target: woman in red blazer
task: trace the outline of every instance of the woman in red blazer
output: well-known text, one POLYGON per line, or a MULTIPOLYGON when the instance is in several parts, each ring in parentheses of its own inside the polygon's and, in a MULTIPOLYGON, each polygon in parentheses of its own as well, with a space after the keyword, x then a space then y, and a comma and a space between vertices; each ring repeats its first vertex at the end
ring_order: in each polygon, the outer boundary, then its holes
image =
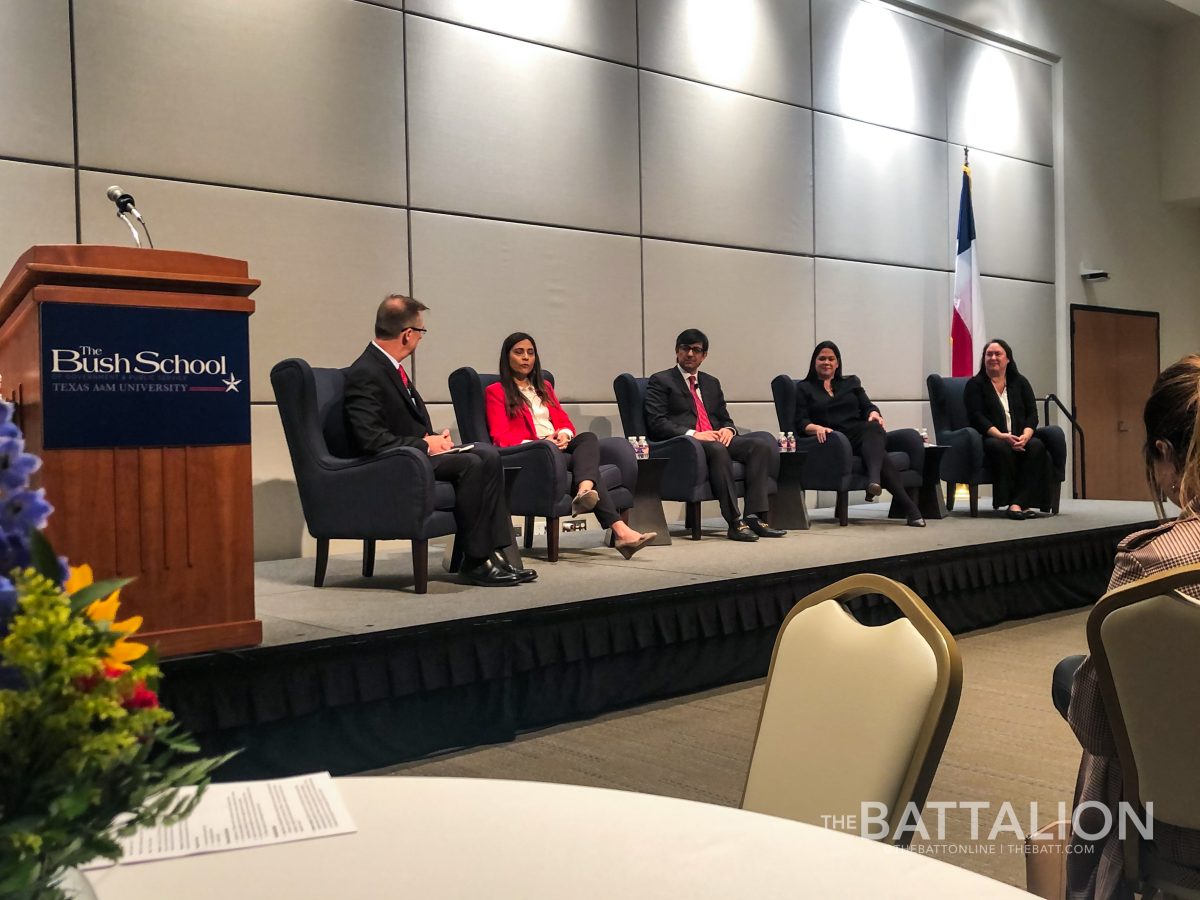
POLYGON ((595 434, 590 432, 576 433, 574 425, 556 397, 553 387, 544 381, 534 339, 526 333, 518 332, 508 336, 503 343, 499 363, 499 381, 488 386, 484 395, 488 425, 493 442, 501 448, 536 440, 547 440, 568 456, 567 462, 576 494, 572 502, 572 515, 593 511, 602 527, 612 529, 617 550, 627 559, 657 536, 655 532, 638 533, 620 518, 599 476, 599 443, 595 434))

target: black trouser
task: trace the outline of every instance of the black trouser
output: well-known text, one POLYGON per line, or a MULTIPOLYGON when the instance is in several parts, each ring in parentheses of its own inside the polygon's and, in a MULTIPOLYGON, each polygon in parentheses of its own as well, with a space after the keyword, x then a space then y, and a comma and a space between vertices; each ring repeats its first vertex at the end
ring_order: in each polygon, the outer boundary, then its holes
POLYGON ((596 435, 590 432, 583 432, 573 438, 563 452, 567 454, 567 464, 572 476, 572 491, 577 493, 579 482, 592 480, 599 499, 593 511, 602 528, 611 528, 614 523, 620 519, 614 504, 601 479, 599 470, 600 464, 599 441, 596 435))
POLYGON ((1068 717, 1068 712, 1074 677, 1077 670, 1086 657, 1082 655, 1074 655, 1065 658, 1058 663, 1053 670, 1051 690, 1053 704, 1065 721, 1068 717))
POLYGON ((455 490, 454 514, 459 538, 464 541, 463 553, 465 557, 473 562, 486 558, 496 549, 506 547, 512 543, 512 529, 510 516, 504 499, 504 473, 499 454, 493 445, 476 444, 470 452, 437 455, 431 458, 436 479, 451 483, 455 490))
POLYGON ((900 501, 908 518, 920 518, 920 511, 902 483, 900 474, 886 452, 886 431, 878 422, 864 421, 849 424, 843 431, 849 440, 854 454, 862 459, 865 473, 869 483, 879 484, 900 501))
POLYGON ((731 527, 741 519, 738 509, 736 483, 732 464, 734 460, 743 463, 745 470, 745 507, 747 514, 766 515, 769 508, 768 485, 771 451, 770 445, 761 440, 744 436, 734 436, 728 448, 718 441, 701 441, 700 445, 704 450, 707 462, 709 482, 714 495, 719 502, 723 518, 731 527))
POLYGON ((983 441, 984 454, 993 479, 993 507, 1017 505, 1024 509, 1034 507, 1049 508, 1050 461, 1044 445, 1038 437, 1031 437, 1023 451, 1017 451, 1006 441, 999 438, 985 437, 983 441))

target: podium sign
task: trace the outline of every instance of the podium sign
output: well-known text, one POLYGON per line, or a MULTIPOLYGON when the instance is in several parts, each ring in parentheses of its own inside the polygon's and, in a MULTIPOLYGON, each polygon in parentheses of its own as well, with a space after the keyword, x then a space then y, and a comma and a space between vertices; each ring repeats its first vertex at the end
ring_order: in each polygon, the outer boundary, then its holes
POLYGON ((245 313, 210 310, 128 307, 50 302, 40 304, 45 449, 116 447, 157 447, 249 444, 249 353, 245 313))
POLYGON ((244 261, 176 251, 81 245, 35 246, 20 257, 0 288, 0 371, 5 399, 13 403, 29 449, 44 461, 36 477, 55 509, 46 530, 53 547, 73 564, 89 563, 100 578, 131 577, 136 580, 122 590, 122 613, 143 615, 142 637, 155 644, 161 656, 259 644, 263 630, 254 610, 252 492, 250 445, 248 319, 255 306, 249 296, 257 286, 244 261))

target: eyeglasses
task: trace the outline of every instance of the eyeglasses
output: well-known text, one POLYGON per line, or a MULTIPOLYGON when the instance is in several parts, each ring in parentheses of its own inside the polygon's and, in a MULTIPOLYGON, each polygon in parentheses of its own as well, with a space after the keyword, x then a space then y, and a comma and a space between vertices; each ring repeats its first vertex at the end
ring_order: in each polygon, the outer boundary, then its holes
POLYGON ((423 335, 428 332, 428 328, 421 327, 409 326, 408 330, 414 331, 419 333, 423 335))
POLYGON ((686 355, 704 355, 707 351, 704 347, 697 345, 688 346, 680 345, 676 349, 686 355))

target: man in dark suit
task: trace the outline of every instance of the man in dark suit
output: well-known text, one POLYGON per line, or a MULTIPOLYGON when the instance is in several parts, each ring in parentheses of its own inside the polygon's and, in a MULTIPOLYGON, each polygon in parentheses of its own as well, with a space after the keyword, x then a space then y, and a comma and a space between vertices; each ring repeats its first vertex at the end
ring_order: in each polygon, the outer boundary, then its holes
POLYGON ((399 294, 388 295, 377 310, 374 340, 346 372, 344 407, 351 439, 362 454, 376 454, 395 447, 411 447, 430 455, 436 479, 450 482, 455 488, 455 516, 459 540, 466 542, 461 573, 469 582, 483 586, 513 585, 537 578, 535 570, 511 566, 501 551, 513 541, 510 517, 503 498, 504 474, 496 448, 481 444, 466 452, 448 453, 453 445, 448 430, 434 435, 424 401, 400 363, 414 352, 426 332, 422 313, 428 308, 420 302, 399 294))
POLYGON ((705 453, 710 485, 728 525, 728 537, 733 540, 752 542, 761 537, 783 537, 787 532, 769 527, 765 519, 768 508, 768 482, 772 448, 763 441, 739 435, 727 408, 718 378, 698 371, 709 350, 708 336, 696 329, 687 329, 678 336, 676 344, 677 366, 650 376, 646 389, 644 410, 648 437, 652 440, 664 440, 686 434, 698 440, 705 453), (745 465, 745 504, 748 512, 744 519, 739 512, 732 463, 733 459, 745 465))

